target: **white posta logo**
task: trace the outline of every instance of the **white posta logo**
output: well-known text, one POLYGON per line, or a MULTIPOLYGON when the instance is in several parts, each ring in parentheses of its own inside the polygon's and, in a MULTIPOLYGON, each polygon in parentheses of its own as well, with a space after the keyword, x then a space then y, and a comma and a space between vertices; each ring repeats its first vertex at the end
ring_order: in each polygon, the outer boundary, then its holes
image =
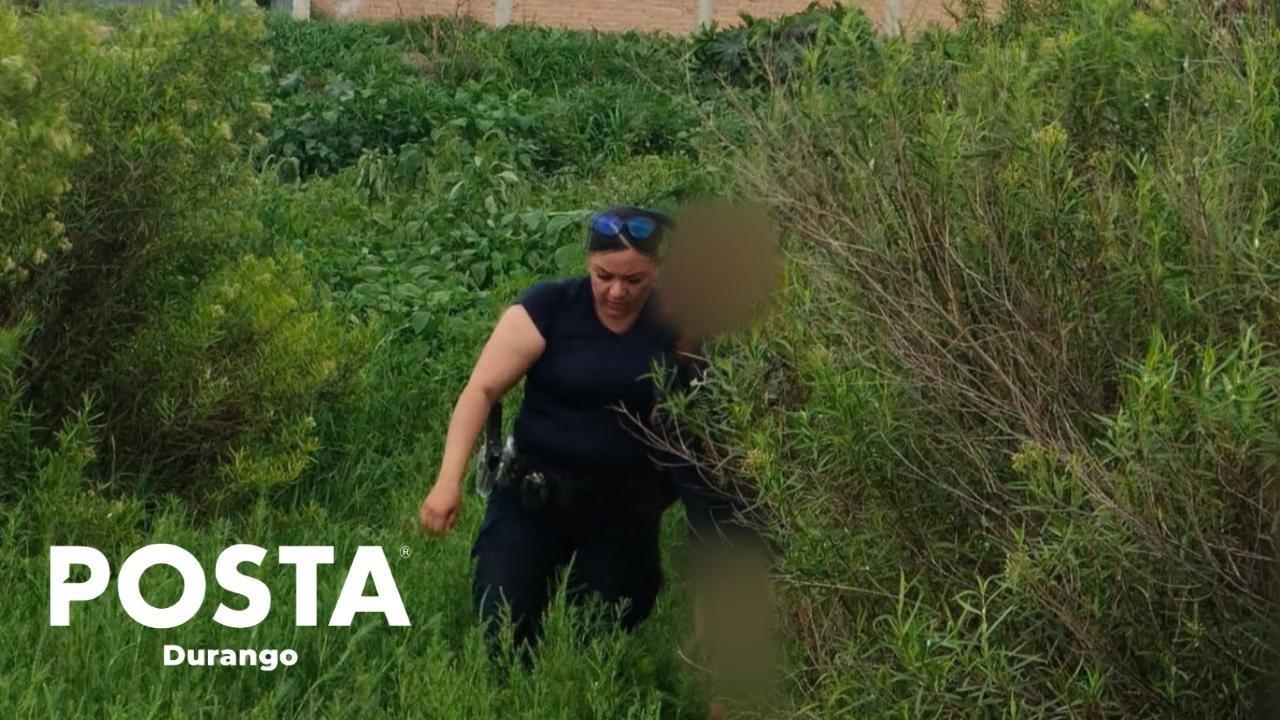
MULTIPOLYGON (((151 544, 132 553, 119 568, 117 590, 122 608, 137 622, 151 628, 172 628, 188 622, 199 612, 204 600, 206 584, 205 570, 190 552, 173 544, 151 544), (183 592, 176 603, 166 608, 156 608, 143 597, 139 585, 143 572, 156 565, 168 565, 178 570, 183 580, 183 592)), ((349 627, 356 613, 381 612, 392 627, 411 625, 381 546, 359 546, 327 625, 349 627), (367 597, 363 592, 369 578, 373 579, 375 593, 367 597)), ((50 626, 69 626, 71 603, 93 600, 105 592, 111 575, 108 560, 98 549, 82 546, 51 546, 50 551, 50 626), (82 582, 69 582, 72 565, 88 567, 88 578, 82 582)), ((248 606, 238 611, 220 603, 212 618, 226 627, 244 628, 255 626, 269 615, 272 593, 261 580, 242 574, 238 568, 245 562, 260 566, 268 551, 260 547, 243 543, 226 548, 217 559, 215 575, 220 587, 248 598, 248 606)), ((296 591, 296 626, 316 626, 317 567, 334 563, 334 552, 331 546, 283 546, 278 549, 279 563, 295 565, 296 591)))

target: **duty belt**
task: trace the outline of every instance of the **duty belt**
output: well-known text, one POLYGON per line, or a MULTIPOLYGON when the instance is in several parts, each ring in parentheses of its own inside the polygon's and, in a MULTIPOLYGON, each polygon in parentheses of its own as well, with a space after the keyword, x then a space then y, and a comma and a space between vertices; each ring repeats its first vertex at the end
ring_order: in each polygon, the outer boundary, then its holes
POLYGON ((576 515, 656 517, 675 499, 674 487, 659 473, 621 467, 615 472, 585 473, 551 463, 518 450, 513 437, 502 438, 502 404, 494 403, 486 421, 485 437, 479 458, 476 486, 481 495, 487 496, 495 487, 514 488, 527 512, 538 512, 547 510, 576 515))

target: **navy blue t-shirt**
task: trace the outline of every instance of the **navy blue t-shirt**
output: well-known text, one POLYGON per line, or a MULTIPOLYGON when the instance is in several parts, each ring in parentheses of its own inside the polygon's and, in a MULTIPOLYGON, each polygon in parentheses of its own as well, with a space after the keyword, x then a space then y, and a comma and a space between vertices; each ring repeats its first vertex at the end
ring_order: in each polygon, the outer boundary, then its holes
POLYGON ((654 358, 669 358, 678 335, 659 315, 652 295, 628 331, 618 334, 605 327, 595 312, 589 276, 540 281, 523 292, 516 302, 526 309, 546 343, 543 353, 527 372, 523 401, 513 429, 517 447, 549 462, 585 472, 615 472, 622 468, 635 471, 650 465, 651 448, 637 435, 636 418, 647 423, 655 402, 655 386, 651 375, 654 358))

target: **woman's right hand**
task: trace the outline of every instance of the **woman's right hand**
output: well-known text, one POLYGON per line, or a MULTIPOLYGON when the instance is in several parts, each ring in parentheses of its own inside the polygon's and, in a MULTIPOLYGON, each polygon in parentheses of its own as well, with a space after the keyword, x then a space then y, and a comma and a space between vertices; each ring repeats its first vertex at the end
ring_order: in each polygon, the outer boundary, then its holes
POLYGON ((437 480, 421 505, 419 517, 422 528, 436 535, 444 535, 452 529, 458 516, 462 503, 462 492, 461 483, 442 480, 437 480))
POLYGON ((446 534, 453 528, 461 507, 463 495, 463 480, 467 472, 468 459, 481 432, 491 409, 524 375, 541 354, 547 344, 523 305, 512 305, 502 316, 481 353, 467 383, 455 404, 445 439, 445 445, 436 482, 422 503, 419 514, 419 521, 423 529, 437 535, 446 534))

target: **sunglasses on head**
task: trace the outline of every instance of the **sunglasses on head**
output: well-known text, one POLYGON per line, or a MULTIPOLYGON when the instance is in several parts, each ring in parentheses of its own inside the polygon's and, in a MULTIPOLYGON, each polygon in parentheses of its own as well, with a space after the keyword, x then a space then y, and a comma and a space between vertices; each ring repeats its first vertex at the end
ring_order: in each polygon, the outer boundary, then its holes
POLYGON ((614 213, 606 212, 598 214, 592 218, 590 226, 593 231, 599 235, 606 237, 614 237, 625 231, 630 238, 637 240, 645 240, 651 237, 658 229, 660 225, 659 221, 653 218, 640 215, 623 218, 614 213))

